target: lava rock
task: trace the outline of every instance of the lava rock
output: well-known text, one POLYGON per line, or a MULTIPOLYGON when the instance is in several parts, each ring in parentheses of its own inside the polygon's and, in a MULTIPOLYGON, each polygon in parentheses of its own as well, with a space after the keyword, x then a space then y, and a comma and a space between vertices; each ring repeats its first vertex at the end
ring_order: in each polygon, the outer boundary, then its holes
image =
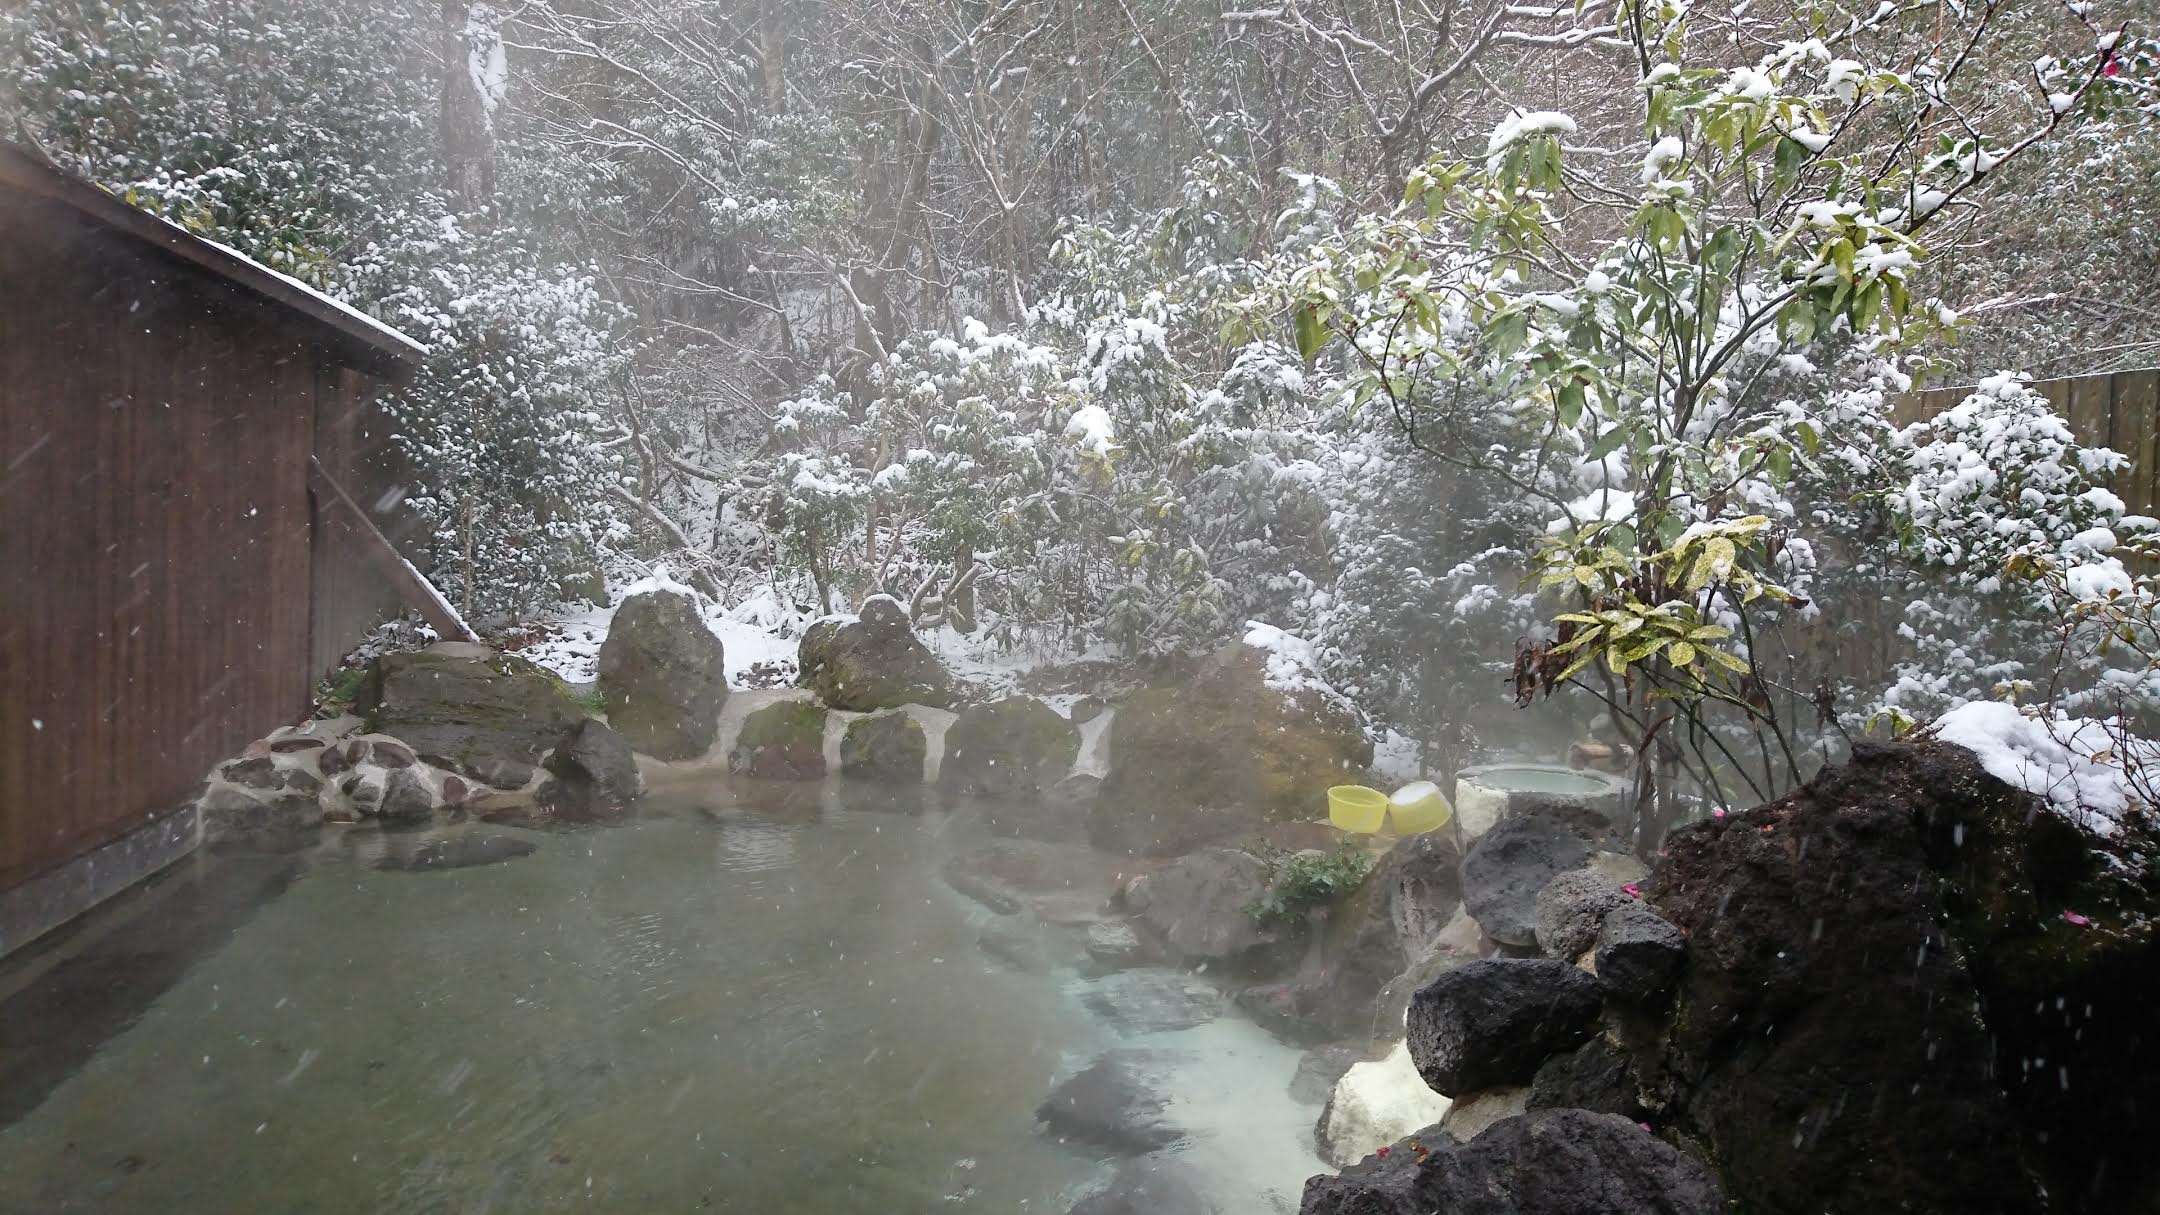
POLYGON ((1603 1037, 1595 1037, 1573 1051, 1551 1057, 1538 1070, 1532 1082, 1528 1103, 1528 1109, 1577 1108, 1616 1115, 1638 1122, 1644 1115, 1635 1084, 1624 1059, 1613 1045, 1603 1037))
POLYGON ((1412 997, 1407 1016, 1408 1045, 1420 1073, 1436 1091, 1452 1097, 1486 1088, 1529 1083, 1546 1058, 1577 1045, 1591 1034, 1602 1006, 1598 981, 1568 963, 1546 959, 1488 959, 1446 971, 1412 997))
POLYGON ((1144 1051, 1121 1050, 1108 1052, 1055 1088, 1036 1112, 1053 1134, 1123 1155, 1139 1155, 1184 1139, 1186 1133, 1163 1119, 1166 1102, 1144 1075, 1156 1057, 1144 1051))
POLYGON ((1608 912, 1632 901, 1607 875, 1591 867, 1564 872, 1551 880, 1538 894, 1534 904, 1536 944, 1550 957, 1573 962, 1595 946, 1608 912))
POLYGON ((664 760, 697 759, 712 746, 727 693, 724 646, 706 625, 693 599, 677 592, 661 590, 632 595, 619 606, 597 657, 597 685, 611 725, 634 749, 664 760))
POLYGON ((928 752, 927 739, 922 725, 907 712, 893 711, 859 718, 848 723, 840 744, 839 755, 842 774, 854 778, 887 782, 919 784, 924 780, 928 752))
POLYGON ((1583 867, 1599 849, 1615 843, 1610 822, 1600 810, 1574 803, 1520 796, 1511 798, 1508 811, 1492 829, 1479 837, 1464 859, 1462 870, 1462 898, 1487 935, 1508 946, 1536 946, 1536 896, 1558 875, 1583 867))
POLYGON ((1666 993, 1685 960, 1687 945, 1685 935, 1674 925, 1633 900, 1608 912, 1596 940, 1594 965, 1601 984, 1616 998, 1646 1004, 1666 993))
POLYGON ((1331 1177, 1315 1177, 1306 1184, 1299 1215, 1715 1215, 1725 1215, 1728 1206, 1716 1180, 1705 1166, 1623 1118, 1581 1110, 1545 1110, 1503 1119, 1466 1143, 1457 1143, 1437 1126, 1421 1131, 1331 1177))
POLYGON ((1099 921, 1087 927, 1084 946, 1089 957, 1103 966, 1116 967, 1136 965, 1146 959, 1146 951, 1142 941, 1131 925, 1122 920, 1111 919, 1099 921))

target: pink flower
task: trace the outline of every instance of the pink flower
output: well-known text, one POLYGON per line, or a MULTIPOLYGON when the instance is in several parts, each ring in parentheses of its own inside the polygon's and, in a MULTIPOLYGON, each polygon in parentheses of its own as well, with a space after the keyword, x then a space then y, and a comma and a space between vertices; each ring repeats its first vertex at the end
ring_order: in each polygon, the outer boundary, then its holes
POLYGON ((2074 911, 2066 910, 2062 913, 2062 918, 2070 924, 2081 927, 2091 926, 2092 922, 2089 918, 2074 911))
POLYGON ((1621 886, 1621 891, 1630 897, 1639 899, 1641 895, 1639 887, 1636 883, 1629 883, 1621 886))
POLYGON ((1712 817, 1716 819, 1722 819, 1726 817, 1726 811, 1721 808, 1712 810, 1712 817))
POLYGON ((1391 1148, 1384 1146, 1377 1149, 1376 1156, 1381 1158, 1385 1158, 1389 1155, 1391 1148))
POLYGON ((1646 1122, 1642 1122, 1637 1124, 1644 1132, 1651 1132, 1652 1128, 1650 1124, 1646 1122))

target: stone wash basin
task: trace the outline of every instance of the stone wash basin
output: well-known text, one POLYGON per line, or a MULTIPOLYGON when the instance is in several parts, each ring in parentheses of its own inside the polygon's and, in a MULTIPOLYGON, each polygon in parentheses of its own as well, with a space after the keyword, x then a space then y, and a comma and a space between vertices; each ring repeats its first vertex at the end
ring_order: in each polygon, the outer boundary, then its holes
POLYGON ((1472 839, 1490 829, 1507 809, 1511 795, 1589 805, 1616 817, 1624 804, 1627 784, 1623 778, 1598 771, 1573 769, 1561 765, 1524 762, 1507 762, 1467 767, 1458 773, 1453 801, 1463 837, 1472 839))

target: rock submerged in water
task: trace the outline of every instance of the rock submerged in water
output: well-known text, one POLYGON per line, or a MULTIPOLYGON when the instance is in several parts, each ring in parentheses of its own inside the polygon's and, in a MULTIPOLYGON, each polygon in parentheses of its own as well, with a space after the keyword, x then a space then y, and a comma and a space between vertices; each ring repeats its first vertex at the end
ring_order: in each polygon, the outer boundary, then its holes
POLYGON ((597 683, 611 726, 636 750, 667 761, 701 757, 713 743, 727 692, 724 646, 703 621, 695 603, 686 595, 663 590, 632 595, 619 606, 597 658, 597 683))
POLYGON ((1108 1184, 1084 1197, 1070 1209, 1069 1215, 1216 1215, 1217 1210, 1182 1173, 1179 1165, 1157 1156, 1124 1162, 1108 1184))
POLYGON ((1080 748, 1080 735, 1072 723, 1042 702, 1029 697, 1010 697, 963 709, 946 732, 939 776, 940 786, 957 792, 996 797, 1036 797, 1069 774, 1080 748))
POLYGON ((532 842, 501 834, 474 834, 470 833, 422 841, 408 850, 395 849, 375 861, 372 867, 379 870, 401 872, 426 872, 461 869, 496 864, 530 855, 538 850, 532 842))
POLYGON ((1150 1051, 1122 1050, 1107 1053, 1054 1088, 1036 1112, 1053 1134, 1122 1155, 1138 1155, 1164 1147, 1185 1138, 1185 1132, 1164 1120, 1166 1102, 1146 1075, 1160 1059, 1150 1051))
POLYGON ((1437 1092, 1453 1097, 1492 1087, 1528 1084, 1547 1057, 1574 1047, 1592 1035, 1603 1004, 1597 980, 1568 963, 1549 959, 1486 959, 1446 971, 1412 997, 1407 1015, 1408 1045, 1419 1072, 1437 1092))
POLYGON ((832 709, 863 712, 897 708, 912 703, 941 708, 954 707, 953 680, 941 661, 916 636, 905 609, 889 596, 879 595, 866 600, 858 620, 826 619, 813 624, 805 633, 798 648, 799 682, 832 709))
POLYGON ((630 815, 645 787, 633 753, 626 741, 605 723, 590 718, 573 727, 544 762, 549 775, 534 795, 539 807, 558 819, 574 821, 613 821, 630 815))
POLYGON ((1334 1176, 1315 1177, 1306 1183, 1299 1215, 1727 1215, 1727 1205, 1714 1176, 1701 1164, 1631 1122, 1613 1115, 1570 1109, 1537 1111, 1500 1120, 1468 1142, 1458 1143, 1437 1125, 1426 1128, 1334 1176))

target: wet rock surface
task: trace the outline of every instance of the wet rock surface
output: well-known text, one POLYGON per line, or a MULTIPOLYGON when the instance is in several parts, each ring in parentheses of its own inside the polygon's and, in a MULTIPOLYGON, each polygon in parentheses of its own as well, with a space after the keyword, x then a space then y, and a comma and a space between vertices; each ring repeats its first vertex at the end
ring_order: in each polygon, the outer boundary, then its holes
POLYGON ((712 745, 727 694, 725 657, 722 642, 706 626, 692 598, 665 590, 629 596, 619 607, 597 657, 597 683, 611 726, 636 750, 661 759, 681 760, 699 757, 712 745))
POLYGON ((1536 946, 1536 897, 1554 878, 1587 865, 1598 850, 1616 846, 1608 819, 1601 811, 1570 802, 1517 795, 1500 821, 1473 844, 1462 864, 1463 900, 1488 935, 1507 946, 1536 946))
POLYGON ((927 738, 921 724, 906 712, 892 711, 864 717, 849 723, 842 737, 839 753, 842 774, 852 778, 899 783, 919 783, 923 781, 928 752, 927 738))
POLYGON ((632 814, 645 787, 629 743, 606 723, 589 719, 574 726, 545 761, 549 775, 534 795, 541 809, 556 817, 586 821, 614 821, 632 814))
POLYGON ((823 747, 828 711, 813 701, 785 700, 761 708, 746 715, 729 755, 730 772, 760 779, 811 781, 824 778, 827 768, 823 747))
POLYGON ((1451 1097, 1488 1088, 1529 1083, 1546 1057, 1574 1047, 1592 1034, 1603 1002, 1596 980, 1568 963, 1545 959, 1486 959, 1446 971, 1411 998, 1407 1020, 1409 1049, 1421 1075, 1437 1091, 1451 1097))
POLYGON ((1466 1143, 1457 1143, 1437 1126, 1421 1131, 1331 1177, 1316 1177, 1307 1183, 1299 1215, 1727 1215, 1727 1206, 1715 1178, 1705 1166, 1622 1118, 1579 1110, 1546 1110, 1503 1119, 1466 1143))
POLYGON ((1249 910, 1270 881, 1269 867, 1256 856, 1233 849, 1213 849, 1181 857, 1130 881, 1123 901, 1136 926, 1176 964, 1256 971, 1281 962, 1293 938, 1280 924, 1261 925, 1249 910))
POLYGON ((1037 1112, 1051 1134, 1116 1154, 1136 1155, 1162 1148, 1185 1137, 1185 1132, 1164 1119, 1166 1101, 1152 1078, 1164 1060, 1153 1051, 1122 1050, 1106 1053, 1052 1090, 1037 1112))
POLYGON ((1187 1029, 1213 1021, 1224 1013, 1227 1003, 1220 990, 1204 980, 1179 971, 1156 968, 1136 968, 1108 975, 1093 984, 1083 997, 1084 1006, 1123 1032, 1136 1034, 1187 1029))

